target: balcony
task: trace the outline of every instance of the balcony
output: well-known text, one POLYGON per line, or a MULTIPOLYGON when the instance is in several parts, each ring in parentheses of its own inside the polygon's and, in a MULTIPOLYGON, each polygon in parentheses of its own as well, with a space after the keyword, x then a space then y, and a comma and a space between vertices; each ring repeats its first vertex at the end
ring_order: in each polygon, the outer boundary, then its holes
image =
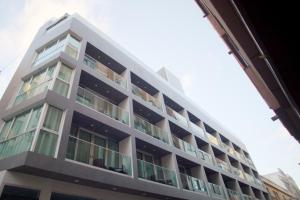
POLYGON ((229 197, 230 200, 242 200, 242 194, 236 191, 229 189, 227 189, 227 193, 229 197))
POLYGON ((175 147, 191 155, 196 157, 196 148, 192 145, 185 141, 173 135, 172 137, 173 139, 173 143, 175 147))
POLYGON ((84 64, 92 69, 98 74, 99 74, 116 83, 122 87, 122 88, 127 89, 127 80, 123 77, 109 68, 104 65, 90 56, 86 54, 83 61, 84 64))
POLYGON ((247 173, 244 173, 246 180, 250 182, 255 183, 254 177, 251 175, 247 173))
POLYGON ((188 122, 186 118, 174 110, 167 106, 166 105, 167 114, 173 118, 181 125, 185 127, 188 127, 188 122))
POLYGON ((13 104, 14 105, 16 105, 23 101, 31 98, 41 93, 42 93, 48 89, 53 79, 48 79, 50 80, 45 81, 34 87, 28 88, 27 90, 22 93, 17 95, 13 104))
POLYGON ((223 187, 212 183, 208 183, 209 192, 212 197, 215 197, 221 199, 226 199, 225 193, 223 187))
POLYGON ((254 165, 253 161, 249 158, 246 157, 245 160, 246 158, 247 163, 253 167, 254 167, 254 165))
POLYGON ((16 136, 2 141, 0 141, 0 159, 1 159, 15 155, 30 150, 31 146, 35 131, 29 131, 31 132, 26 132, 22 134, 16 136))
POLYGON ((188 175, 181 173, 180 172, 180 177, 183 188, 188 190, 203 193, 207 193, 207 189, 205 184, 204 181, 188 175))
POLYGON ((216 164, 220 169, 229 173, 231 173, 231 170, 229 164, 224 161, 220 159, 216 158, 216 164))
POLYGON ((145 120, 135 115, 134 118, 134 128, 155 138, 164 142, 165 143, 169 144, 169 138, 167 133, 163 131, 160 127, 156 126, 145 120))
POLYGON ((197 154, 201 156, 199 157, 207 163, 207 164, 214 165, 213 159, 211 155, 199 149, 198 150, 199 154, 197 154))
POLYGON ((257 185, 262 186, 263 186, 263 184, 261 180, 255 177, 254 176, 254 181, 257 185))
POLYGON ((162 103, 155 97, 149 94, 145 91, 138 87, 133 84, 132 85, 132 93, 144 100, 146 102, 162 111, 162 103))
POLYGON ((233 166, 231 166, 231 168, 232 174, 233 174, 241 178, 241 179, 245 179, 245 178, 242 171, 239 169, 233 166))
POLYGON ((253 199, 250 195, 244 194, 242 194, 242 199, 245 200, 253 200, 253 199))
POLYGON ((93 93, 88 90, 81 87, 78 87, 76 102, 77 102, 94 110, 101 113, 106 115, 111 118, 119 121, 127 125, 129 125, 129 115, 128 111, 127 111, 122 108, 115 105, 93 93))
POLYGON ((244 155, 243 155, 237 151, 235 149, 235 154, 238 159, 245 161, 245 159, 244 155))
POLYGON ((227 151, 225 152, 228 152, 230 155, 235 156, 236 156, 235 153, 235 151, 233 147, 231 147, 228 145, 224 143, 222 143, 223 148, 227 151))
POLYGON ((206 138, 204 131, 201 127, 197 125, 192 122, 190 122, 190 125, 193 132, 194 133, 198 136, 202 138, 206 138))
POLYGON ((112 171, 132 176, 131 157, 122 153, 100 146, 95 144, 84 140, 70 135, 69 138, 68 148, 68 152, 66 156, 68 159, 84 163, 93 166, 112 171))
POLYGON ((145 179, 159 183, 160 183, 172 186, 177 187, 177 180, 175 171, 168 169, 164 167, 153 164, 154 163, 147 162, 143 160, 137 159, 138 167, 138 174, 139 178, 145 179))
POLYGON ((207 134, 207 137, 210 142, 218 146, 219 146, 219 142, 217 138, 214 136, 210 134, 207 134))

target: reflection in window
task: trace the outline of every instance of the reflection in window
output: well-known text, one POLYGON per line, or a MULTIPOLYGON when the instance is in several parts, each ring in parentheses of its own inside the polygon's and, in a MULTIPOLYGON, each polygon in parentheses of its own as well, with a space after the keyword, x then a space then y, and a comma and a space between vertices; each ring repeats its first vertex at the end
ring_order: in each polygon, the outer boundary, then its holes
POLYGON ((68 34, 47 45, 46 47, 41 50, 37 52, 37 55, 33 64, 33 66, 35 66, 41 63, 49 58, 55 54, 59 52, 64 52, 66 53, 73 58, 77 59, 78 57, 80 46, 80 41, 79 41, 69 34, 68 34))
POLYGON ((59 109, 52 106, 49 106, 47 112, 43 125, 43 126, 39 134, 37 142, 35 148, 35 152, 50 156, 54 156, 56 149, 58 136, 59 134, 59 128, 61 123, 62 115, 63 111, 59 109))

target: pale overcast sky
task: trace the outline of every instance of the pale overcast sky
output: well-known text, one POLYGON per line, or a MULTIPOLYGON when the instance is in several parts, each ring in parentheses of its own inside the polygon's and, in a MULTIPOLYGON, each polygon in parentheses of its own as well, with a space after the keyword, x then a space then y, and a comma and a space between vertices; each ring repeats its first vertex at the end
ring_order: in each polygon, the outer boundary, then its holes
POLYGON ((72 13, 76 12, 93 24, 155 71, 164 66, 168 67, 181 80, 186 93, 193 101, 217 120, 245 143, 259 172, 263 174, 274 172, 279 168, 292 176, 300 186, 300 146, 289 134, 278 120, 274 122, 270 119, 274 114, 268 107, 232 55, 228 55, 228 49, 209 23, 193 0, 126 0, 23 0, 12 1, 0 0, 0 71, 0 98, 23 56, 38 29, 44 22, 53 17, 59 17, 66 13, 72 13))

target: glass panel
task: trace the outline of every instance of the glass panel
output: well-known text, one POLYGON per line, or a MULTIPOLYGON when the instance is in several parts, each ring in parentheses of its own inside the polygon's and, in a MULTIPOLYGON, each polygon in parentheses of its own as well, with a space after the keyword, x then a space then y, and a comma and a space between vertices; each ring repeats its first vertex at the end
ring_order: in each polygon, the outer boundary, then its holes
POLYGON ((138 96, 144 100, 144 101, 148 102, 152 105, 156 107, 161 110, 162 110, 162 105, 157 98, 149 94, 143 90, 138 87, 134 85, 132 85, 132 93, 138 96))
POLYGON ((182 125, 187 127, 188 125, 187 119, 179 113, 167 106, 166 105, 167 113, 167 114, 177 120, 179 124, 180 123, 182 125))
POLYGON ((167 133, 163 131, 160 127, 154 125, 139 117, 135 116, 134 117, 134 125, 135 129, 136 129, 147 134, 152 136, 153 137, 162 141, 169 144, 169 138, 167 133))
POLYGON ((35 152, 46 155, 50 156, 54 156, 56 148, 56 146, 58 135, 48 132, 44 130, 41 130, 39 134, 37 142, 35 148, 35 152))
POLYGON ((161 183, 174 186, 177 187, 177 182, 176 175, 175 171, 156 165, 153 164, 142 160, 137 159, 138 167, 138 173, 139 177, 160 183, 161 183))
POLYGON ((23 134, 17 136, 13 138, 0 142, 0 159, 11 156, 21 153, 25 151, 29 151, 32 143, 32 141, 34 134, 35 131, 30 131, 32 132, 27 132, 23 134))
POLYGON ((76 100, 80 103, 106 115, 123 123, 128 125, 129 123, 129 114, 126 110, 111 103, 102 98, 83 88, 79 87, 77 92, 77 96, 76 100))
POLYGON ((79 139, 81 139, 77 141, 78 143, 76 160, 81 162, 88 163, 89 163, 90 153, 91 143, 90 145, 91 139, 91 135, 88 133, 82 130, 80 130, 79 135, 79 139))
POLYGON ((55 83, 53 87, 53 91, 54 91, 63 96, 67 97, 69 89, 69 84, 68 84, 64 82, 59 79, 57 79, 56 78, 55 83))
POLYGON ((17 116, 13 124, 13 126, 12 126, 8 137, 11 138, 15 136, 19 135, 25 132, 26 125, 27 119, 28 121, 29 113, 31 112, 27 112, 21 115, 17 116))
POLYGON ((29 123, 27 127, 27 131, 31 130, 36 128, 40 117, 41 112, 42 108, 41 110, 42 107, 38 107, 40 108, 35 108, 37 109, 33 110, 31 117, 29 121, 29 123))
POLYGON ((113 81, 118 84, 122 87, 126 89, 127 89, 127 80, 123 77, 109 68, 104 65, 93 58, 87 55, 85 55, 84 62, 84 64, 93 69, 97 73, 113 81))
POLYGON ((62 110, 56 108, 51 106, 49 106, 47 112, 43 126, 46 128, 47 128, 54 131, 58 131, 59 129, 60 124, 62 116, 62 110))
POLYGON ((207 190, 204 182, 201 180, 191 176, 184 174, 181 173, 180 176, 182 182, 183 188, 189 190, 199 192, 207 192, 207 190))
POLYGON ((69 136, 69 140, 67 158, 71 159, 88 164, 101 168, 110 170, 116 172, 131 175, 132 173, 131 158, 128 156, 104 147, 99 145, 105 145, 106 141, 101 139, 103 138, 98 138, 97 141, 98 145, 90 142, 92 137, 90 134, 83 131, 81 131, 79 137, 81 138, 72 137, 74 136, 69 136))
POLYGON ((9 131, 12 121, 13 120, 9 120, 7 123, 6 121, 2 128, 0 134, 0 141, 4 141, 2 140, 6 139, 7 135, 8 135, 9 131))
POLYGON ((72 69, 71 69, 68 67, 62 64, 60 68, 60 70, 58 76, 60 79, 64 80, 64 81, 69 83, 71 78, 72 73, 72 69))

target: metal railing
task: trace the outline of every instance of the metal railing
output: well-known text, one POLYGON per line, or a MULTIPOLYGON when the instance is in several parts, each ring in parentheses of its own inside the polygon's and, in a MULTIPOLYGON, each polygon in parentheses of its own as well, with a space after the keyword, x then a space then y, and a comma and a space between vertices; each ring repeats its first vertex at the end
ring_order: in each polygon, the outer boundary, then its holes
POLYGON ((77 96, 76 100, 77 102, 86 106, 94 110, 104 114, 108 116, 125 124, 129 125, 129 112, 124 109, 118 106, 113 104, 106 100, 100 97, 93 93, 88 90, 81 87, 78 87, 77 96))

